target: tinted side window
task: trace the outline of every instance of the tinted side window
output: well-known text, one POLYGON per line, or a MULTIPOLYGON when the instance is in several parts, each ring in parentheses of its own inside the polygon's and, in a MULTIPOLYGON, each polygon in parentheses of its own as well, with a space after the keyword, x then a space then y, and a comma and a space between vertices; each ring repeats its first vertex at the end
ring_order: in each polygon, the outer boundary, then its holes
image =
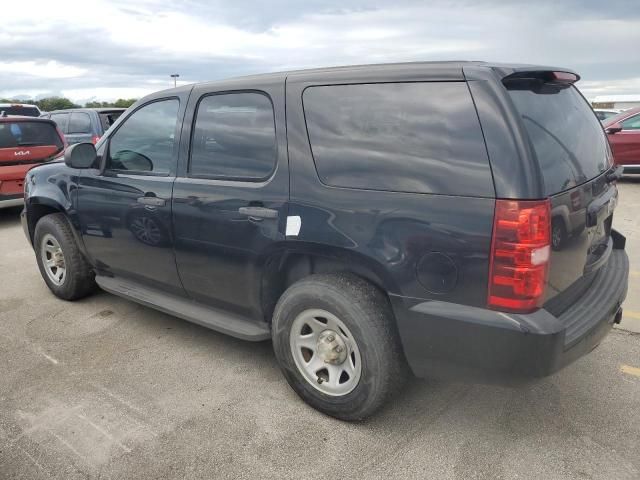
POLYGON ((155 174, 167 174, 174 169, 176 162, 176 157, 174 153, 179 104, 178 99, 168 99, 147 104, 133 113, 110 138, 109 149, 108 169, 141 172, 149 172, 155 174))
POLYGON ((103 132, 106 132, 110 127, 121 115, 124 111, 116 111, 112 112, 99 112, 99 116, 103 132))
POLYGON ((203 97, 198 107, 192 138, 190 166, 190 175, 197 176, 245 180, 259 180, 267 178, 274 169, 276 158, 276 144, 273 108, 268 96, 257 93, 233 93, 203 97))
POLYGON ((68 123, 69 113, 55 113, 50 115, 50 119, 55 122, 58 127, 65 134, 69 133, 68 130, 68 123))
POLYGON ((489 164, 478 118, 466 82, 431 82, 420 83, 365 84, 311 87, 304 91, 303 100, 310 142, 318 174, 324 183, 333 186, 392 191, 483 196, 492 196, 494 192, 489 164))
POLYGON ((73 112, 70 116, 68 128, 68 133, 73 134, 91 133, 91 122, 89 114, 82 112, 73 112))
POLYGON ((621 125, 624 131, 625 130, 640 130, 640 115, 636 115, 623 121, 621 125))

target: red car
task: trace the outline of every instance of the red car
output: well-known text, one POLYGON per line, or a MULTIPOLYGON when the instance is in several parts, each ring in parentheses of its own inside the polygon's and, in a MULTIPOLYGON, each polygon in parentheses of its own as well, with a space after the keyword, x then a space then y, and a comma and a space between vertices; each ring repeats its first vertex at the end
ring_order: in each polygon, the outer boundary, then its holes
POLYGON ((51 160, 64 151, 66 144, 64 137, 53 121, 47 119, 22 116, 0 116, 0 208, 15 206, 23 204, 23 184, 26 172, 35 165, 51 160))
POLYGON ((640 107, 636 107, 625 111, 613 117, 608 118, 603 122, 603 126, 608 137, 609 142, 613 151, 615 165, 623 165, 625 173, 640 173, 640 107))

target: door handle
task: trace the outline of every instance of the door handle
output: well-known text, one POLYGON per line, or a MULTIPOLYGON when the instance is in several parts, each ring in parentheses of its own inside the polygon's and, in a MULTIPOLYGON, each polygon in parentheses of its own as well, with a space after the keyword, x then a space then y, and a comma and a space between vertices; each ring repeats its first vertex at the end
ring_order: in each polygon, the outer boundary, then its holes
POLYGON ((264 219, 276 219, 278 216, 278 211, 274 209, 271 209, 263 207, 241 207, 237 210, 240 214, 245 215, 253 219, 261 220, 264 219))
POLYGON ((166 201, 165 199, 154 196, 142 196, 144 197, 139 197, 137 200, 138 203, 149 206, 161 207, 166 205, 166 201))

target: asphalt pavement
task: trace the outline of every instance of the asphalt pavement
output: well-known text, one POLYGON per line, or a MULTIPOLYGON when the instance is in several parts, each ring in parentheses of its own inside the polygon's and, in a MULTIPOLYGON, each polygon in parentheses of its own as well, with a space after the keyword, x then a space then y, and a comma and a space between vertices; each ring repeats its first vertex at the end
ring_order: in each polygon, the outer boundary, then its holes
POLYGON ((16 210, 0 211, 0 271, 4 272, 0 288, 0 479, 157 479, 172 478, 225 479, 333 479, 442 479, 640 479, 640 333, 640 284, 640 178, 623 180, 620 185, 621 199, 613 224, 628 237, 627 250, 631 260, 630 288, 621 329, 615 329, 595 351, 551 377, 514 388, 414 380, 387 408, 365 423, 349 424, 326 417, 301 402, 282 378, 268 342, 256 344, 239 341, 102 292, 74 304, 54 298, 40 278, 32 251, 23 236, 16 210))

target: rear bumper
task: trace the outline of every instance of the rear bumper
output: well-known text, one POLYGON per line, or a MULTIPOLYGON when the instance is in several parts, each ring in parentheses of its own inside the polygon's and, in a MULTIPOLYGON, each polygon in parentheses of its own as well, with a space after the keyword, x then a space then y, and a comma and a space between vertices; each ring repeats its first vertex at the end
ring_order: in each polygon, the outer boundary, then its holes
POLYGON ((34 164, 18 165, 4 165, 0 164, 0 208, 20 205, 22 202, 15 199, 22 199, 24 186, 23 185, 25 176, 27 171, 34 166, 34 164))
POLYGON ((640 174, 640 164, 629 164, 627 165, 622 165, 623 167, 623 173, 625 173, 640 174))
POLYGON ((434 377, 492 382, 501 382, 550 375, 594 349, 621 317, 621 305, 627 294, 629 266, 628 258, 624 250, 614 250, 608 262, 600 270, 588 290, 564 313, 557 317, 544 309, 528 314, 513 314, 437 301, 424 302, 392 295, 392 302, 406 357, 415 375, 419 377, 434 377))

